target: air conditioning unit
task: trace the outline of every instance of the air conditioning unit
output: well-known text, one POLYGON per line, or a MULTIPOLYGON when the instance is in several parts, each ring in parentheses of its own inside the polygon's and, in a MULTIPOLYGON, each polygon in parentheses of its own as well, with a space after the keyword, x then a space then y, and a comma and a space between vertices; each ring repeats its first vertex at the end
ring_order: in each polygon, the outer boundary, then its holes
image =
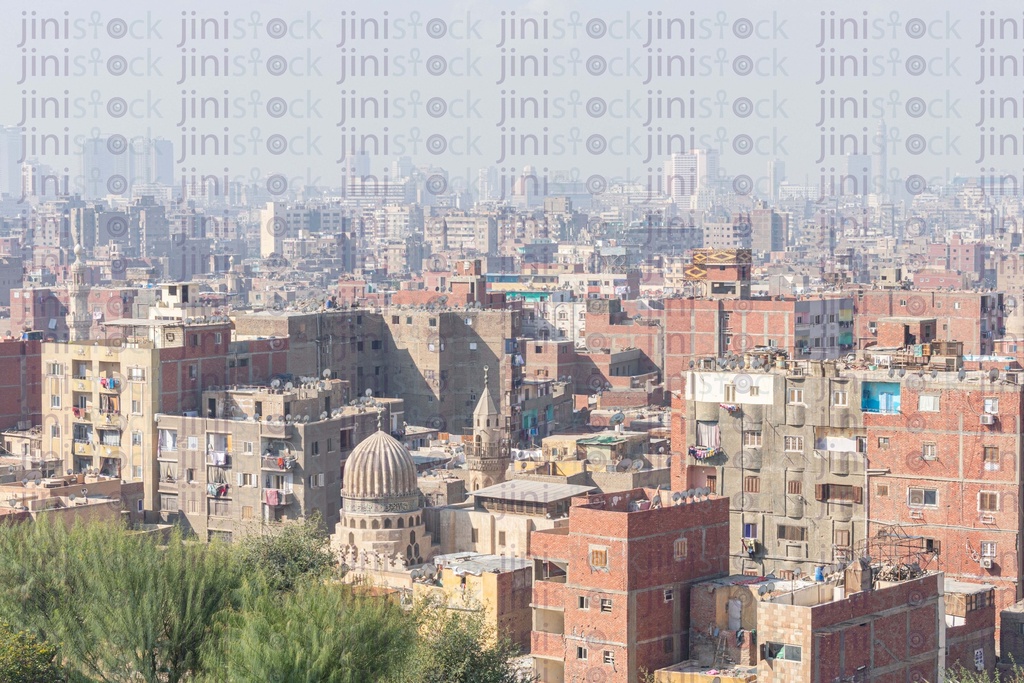
POLYGON ((991 569, 993 564, 992 558, 988 557, 984 557, 980 559, 980 566, 985 569, 991 569))
POLYGON ((984 414, 980 416, 980 425, 994 425, 996 420, 996 416, 991 414, 984 414))

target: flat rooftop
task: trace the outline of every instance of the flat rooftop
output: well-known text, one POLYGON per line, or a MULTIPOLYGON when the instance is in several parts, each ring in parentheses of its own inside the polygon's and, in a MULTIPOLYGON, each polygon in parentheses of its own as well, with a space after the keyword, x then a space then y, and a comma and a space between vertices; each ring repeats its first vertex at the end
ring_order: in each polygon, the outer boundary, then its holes
POLYGON ((463 552, 436 556, 431 560, 435 566, 449 568, 453 570, 457 575, 468 574, 479 576, 484 573, 498 573, 518 570, 532 566, 532 562, 526 558, 469 552, 463 552))
POLYGON ((538 502, 547 503, 571 498, 595 491, 597 487, 563 484, 558 484, 519 479, 515 479, 472 492, 473 496, 484 498, 529 502, 538 502))

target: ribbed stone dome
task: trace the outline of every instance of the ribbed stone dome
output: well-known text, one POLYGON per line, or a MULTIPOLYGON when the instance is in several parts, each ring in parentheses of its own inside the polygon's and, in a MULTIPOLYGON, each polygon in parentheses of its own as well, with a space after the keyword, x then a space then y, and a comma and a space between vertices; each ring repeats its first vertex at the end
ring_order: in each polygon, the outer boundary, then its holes
POLYGON ((355 499, 366 501, 400 498, 419 495, 417 483, 416 467, 410 454, 402 443, 385 432, 379 430, 358 444, 346 461, 344 473, 344 485, 342 495, 346 500, 355 499))

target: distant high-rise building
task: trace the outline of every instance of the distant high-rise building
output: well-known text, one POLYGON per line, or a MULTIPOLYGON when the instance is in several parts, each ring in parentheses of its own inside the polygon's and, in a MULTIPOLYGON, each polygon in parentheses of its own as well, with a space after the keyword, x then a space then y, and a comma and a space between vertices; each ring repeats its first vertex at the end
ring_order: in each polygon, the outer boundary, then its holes
POLYGON ((0 193, 12 196, 19 196, 22 188, 21 161, 22 156, 21 129, 14 126, 2 126, 0 130, 0 193))
POLYGON ((665 194, 672 199, 691 196, 695 193, 697 181, 697 164, 696 157, 691 154, 673 154, 665 161, 663 173, 664 177, 663 185, 665 194))
POLYGON ((877 193, 885 195, 889 193, 887 171, 887 130, 884 120, 879 122, 874 139, 874 154, 872 155, 875 174, 870 192, 877 193))
POLYGON ((695 149, 690 152, 696 157, 696 183, 695 194, 700 194, 704 192, 714 192, 717 188, 717 184, 719 177, 719 153, 717 150, 705 149, 695 149))
POLYGON ((131 157, 127 143, 119 144, 119 138, 105 137, 97 137, 84 141, 82 155, 82 193, 84 198, 89 199, 101 198, 110 194, 119 195, 125 194, 130 190, 131 167, 131 157))
POLYGON ((768 168, 769 194, 772 201, 774 202, 778 201, 779 191, 779 187, 782 182, 786 180, 785 164, 783 160, 776 159, 769 161, 768 168))
POLYGON ((873 181, 872 168, 872 156, 865 154, 850 154, 845 156, 845 167, 843 176, 836 182, 835 194, 845 196, 862 196, 876 192, 876 185, 873 181))
POLYGON ((174 171, 173 142, 163 139, 151 139, 139 137, 132 140, 130 144, 130 153, 131 173, 130 182, 133 187, 138 184, 155 185, 165 185, 169 186, 174 184, 174 171))

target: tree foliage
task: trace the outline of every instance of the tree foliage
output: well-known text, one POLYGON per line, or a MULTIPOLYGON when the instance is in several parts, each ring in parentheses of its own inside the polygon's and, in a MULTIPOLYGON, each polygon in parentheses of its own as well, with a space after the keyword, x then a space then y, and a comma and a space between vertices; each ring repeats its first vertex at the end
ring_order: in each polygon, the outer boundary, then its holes
POLYGON ((0 681, 7 683, 61 683, 66 680, 57 661, 57 649, 25 631, 16 631, 8 624, 0 621, 0 681))
POLYGON ((241 541, 239 550, 244 569, 262 576, 273 590, 291 590, 301 578, 327 578, 337 563, 329 545, 329 538, 323 527, 319 513, 299 523, 289 524, 279 527, 265 528, 262 533, 250 535, 241 541))
POLYGON ((0 630, 0 680, 4 683, 257 683, 525 683, 533 678, 521 672, 514 647, 487 630, 479 614, 449 610, 431 603, 409 613, 387 598, 366 597, 334 579, 334 558, 317 519, 237 544, 201 543, 174 533, 167 539, 136 533, 119 525, 101 524, 66 526, 43 519, 33 523, 0 527, 0 619, 7 631, 0 630))
POLYGON ((427 602, 420 606, 417 618, 422 627, 416 654, 398 680, 402 683, 528 683, 536 679, 517 661, 518 648, 505 638, 500 638, 486 625, 480 612, 469 610, 450 610, 437 603, 427 602))

